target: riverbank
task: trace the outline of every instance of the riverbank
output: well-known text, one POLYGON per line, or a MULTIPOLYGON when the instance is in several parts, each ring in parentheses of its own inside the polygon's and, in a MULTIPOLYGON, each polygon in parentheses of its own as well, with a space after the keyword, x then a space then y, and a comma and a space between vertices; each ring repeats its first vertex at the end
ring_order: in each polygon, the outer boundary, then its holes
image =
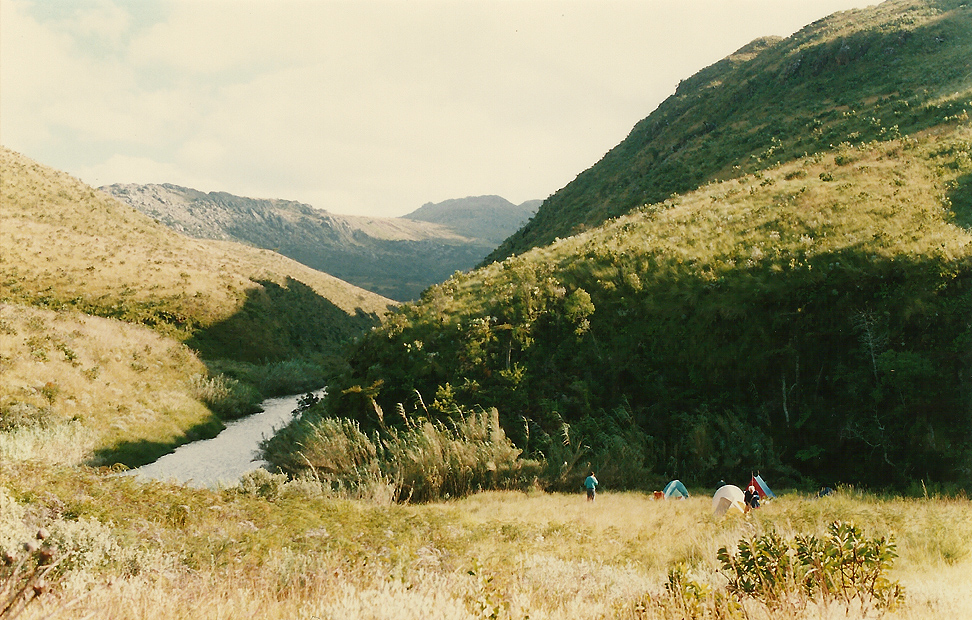
MULTIPOLYGON (((90 469, 59 468, 37 463, 4 463, 0 473, 4 537, 30 536, 37 526, 45 526, 59 546, 84 545, 49 599, 22 617, 38 619, 59 604, 81 595, 81 603, 57 617, 76 619, 90 614, 120 620, 153 617, 164 607, 168 617, 188 620, 222 618, 450 618, 679 618, 669 587, 671 571, 681 566, 686 581, 699 585, 698 618, 715 617, 709 596, 726 590, 716 557, 718 547, 767 532, 822 535, 833 520, 853 521, 870 537, 894 536, 898 556, 887 576, 905 586, 905 603, 892 617, 907 620, 971 617, 972 605, 967 594, 972 588, 972 506, 967 499, 890 500, 845 489, 818 501, 787 493, 747 518, 714 519, 709 496, 680 501, 655 501, 643 494, 603 492, 592 505, 580 494, 489 492, 461 500, 420 505, 381 505, 320 495, 320 487, 293 484, 265 496, 258 488, 211 490, 107 476, 90 469)), ((778 609, 773 618, 866 618, 860 608, 810 602, 802 613, 778 609)), ((751 618, 770 617, 759 601, 746 599, 742 607, 751 618)), ((725 604, 722 617, 742 617, 725 604)))

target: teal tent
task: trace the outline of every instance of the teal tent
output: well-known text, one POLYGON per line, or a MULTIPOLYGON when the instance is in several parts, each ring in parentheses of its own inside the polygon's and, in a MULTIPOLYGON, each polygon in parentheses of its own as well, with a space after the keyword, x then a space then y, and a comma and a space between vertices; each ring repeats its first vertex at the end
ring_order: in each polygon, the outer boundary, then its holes
POLYGON ((677 499, 688 498, 689 494, 684 484, 677 480, 673 480, 668 483, 664 489, 664 495, 665 499, 675 498, 677 499))

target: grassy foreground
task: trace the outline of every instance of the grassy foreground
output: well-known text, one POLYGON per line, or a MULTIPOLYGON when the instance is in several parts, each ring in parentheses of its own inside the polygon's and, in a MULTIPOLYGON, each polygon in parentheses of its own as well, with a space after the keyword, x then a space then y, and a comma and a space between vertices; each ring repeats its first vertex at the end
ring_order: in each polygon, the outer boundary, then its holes
POLYGON ((641 493, 604 493, 591 505, 581 495, 508 492, 481 493, 462 500, 421 505, 399 505, 322 496, 319 486, 264 476, 252 477, 238 488, 208 491, 109 477, 97 471, 36 464, 0 463, 0 548, 14 549, 42 526, 51 532, 48 541, 59 550, 70 550, 57 569, 65 574, 49 593, 27 608, 22 618, 40 619, 62 606, 55 617, 119 619, 157 617, 161 608, 172 619, 278 618, 282 619, 367 618, 862 618, 883 615, 873 606, 802 600, 771 608, 751 597, 737 604, 725 599, 726 580, 719 572, 717 549, 772 530, 787 538, 799 533, 821 535, 833 520, 853 521, 870 537, 893 535, 899 556, 887 576, 905 587, 905 603, 885 617, 915 619, 972 617, 972 506, 968 500, 881 498, 846 489, 818 501, 789 493, 748 517, 713 518, 707 492, 685 501, 655 501, 641 493), (671 571, 678 566, 687 587, 666 589, 671 571))

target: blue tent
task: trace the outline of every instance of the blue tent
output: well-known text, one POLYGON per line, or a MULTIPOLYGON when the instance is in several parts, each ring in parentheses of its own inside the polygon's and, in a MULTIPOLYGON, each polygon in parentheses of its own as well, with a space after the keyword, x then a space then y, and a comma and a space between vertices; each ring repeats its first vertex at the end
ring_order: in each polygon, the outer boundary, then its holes
POLYGON ((680 499, 689 497, 689 493, 683 483, 678 480, 673 480, 668 483, 664 489, 664 495, 665 499, 673 498, 680 499))

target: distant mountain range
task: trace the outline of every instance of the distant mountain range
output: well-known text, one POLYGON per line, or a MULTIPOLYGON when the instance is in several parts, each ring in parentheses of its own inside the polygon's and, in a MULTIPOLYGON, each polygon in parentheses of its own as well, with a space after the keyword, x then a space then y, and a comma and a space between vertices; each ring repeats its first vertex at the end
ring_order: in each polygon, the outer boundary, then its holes
POLYGON ((516 205, 499 196, 489 195, 459 199, 452 199, 437 203, 427 203, 415 211, 402 217, 411 220, 440 224, 466 237, 484 240, 498 245, 524 225, 536 212, 542 202, 541 200, 532 200, 516 205))
POLYGON ((498 196, 480 196, 427 204, 403 218, 390 218, 338 215, 296 201, 240 197, 223 192, 203 192, 170 184, 114 184, 100 189, 170 228, 196 238, 235 241, 274 251, 363 288, 400 301, 415 299, 429 285, 443 281, 455 272, 471 268, 531 217, 541 202, 535 200, 517 206, 498 196))

